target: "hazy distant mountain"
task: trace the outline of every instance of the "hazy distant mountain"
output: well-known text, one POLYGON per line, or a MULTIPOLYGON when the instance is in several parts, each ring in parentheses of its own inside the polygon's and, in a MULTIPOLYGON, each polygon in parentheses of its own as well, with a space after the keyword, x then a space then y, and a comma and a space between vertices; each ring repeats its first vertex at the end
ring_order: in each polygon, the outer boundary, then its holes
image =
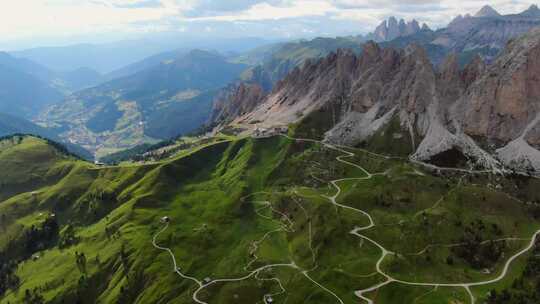
POLYGON ((252 65, 252 67, 242 74, 242 80, 249 82, 254 82, 263 86, 265 90, 269 90, 274 84, 285 76, 293 69, 309 59, 320 58, 338 49, 343 48, 360 51, 361 44, 362 40, 357 37, 338 37, 336 38, 317 38, 310 40, 304 40, 286 43, 280 43, 259 48, 237 57, 235 61, 252 65))
POLYGON ((64 97, 61 92, 34 76, 11 67, 0 65, 0 112, 8 113, 17 116, 30 118, 36 114, 47 106, 59 101, 64 97))
POLYGON ((5 52, 0 52, 0 65, 23 72, 38 78, 43 81, 47 82, 55 77, 55 73, 51 70, 45 67, 30 60, 23 58, 17 58, 5 52))
POLYGON ((391 41, 397 38, 412 35, 422 31, 430 31, 429 27, 424 23, 421 28, 419 23, 415 20, 405 22, 403 18, 398 21, 395 17, 391 17, 387 20, 384 20, 375 30, 374 32, 366 36, 366 40, 373 40, 377 42, 391 41))
POLYGON ((199 50, 195 50, 175 60, 167 61, 129 76, 111 81, 96 87, 73 94, 60 104, 51 107, 41 115, 40 120, 48 125, 65 129, 61 136, 84 146, 101 155, 123 148, 129 148, 141 143, 156 141, 194 130, 204 123, 210 114, 213 98, 217 90, 237 78, 247 66, 240 64, 227 62, 225 58, 217 54, 199 50))
POLYGON ((57 74, 59 78, 70 91, 75 91, 94 86, 104 81, 103 75, 96 71, 92 69, 87 67, 79 68, 74 70, 57 74))
POLYGON ((131 64, 121 68, 109 73, 104 76, 107 80, 111 80, 131 75, 136 73, 153 67, 158 65, 162 63, 173 61, 186 54, 190 51, 188 50, 180 49, 178 50, 170 51, 157 54, 131 64))
POLYGON ((89 68, 80 68, 64 72, 54 71, 44 66, 26 58, 17 58, 5 52, 0 52, 0 64, 9 68, 23 72, 33 76, 52 87, 60 91, 67 93, 85 88, 99 84, 102 80, 102 76, 95 71, 89 68))
POLYGON ((62 71, 68 71, 88 67, 102 74, 110 73, 117 70, 142 60, 153 55, 178 49, 215 49, 221 52, 236 51, 243 52, 255 47, 268 43, 264 39, 254 38, 223 39, 187 38, 174 34, 161 34, 157 33, 151 37, 135 40, 121 41, 103 44, 81 44, 59 47, 44 47, 12 52, 15 56, 30 59, 53 70, 62 71))
POLYGON ((501 15, 494 9, 490 6, 489 5, 485 5, 485 6, 481 8, 481 10, 477 12, 474 16, 475 17, 500 17, 501 15))
POLYGON ((540 10, 534 5, 525 11, 519 14, 505 15, 500 15, 494 8, 487 6, 483 7, 475 16, 468 15, 456 17, 448 26, 447 28, 439 30, 434 40, 429 43, 438 45, 455 52, 464 52, 477 51, 484 55, 487 59, 493 58, 506 44, 509 40, 527 32, 533 28, 540 26, 540 10))
POLYGON ((540 18, 540 10, 537 5, 531 5, 528 9, 518 15, 522 17, 536 18, 540 18))

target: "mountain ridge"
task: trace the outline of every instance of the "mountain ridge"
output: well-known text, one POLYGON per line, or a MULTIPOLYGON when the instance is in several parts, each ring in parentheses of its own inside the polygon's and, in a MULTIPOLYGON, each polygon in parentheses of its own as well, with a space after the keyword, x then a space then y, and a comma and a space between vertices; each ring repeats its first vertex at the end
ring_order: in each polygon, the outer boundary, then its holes
POLYGON ((402 50, 382 49, 375 43, 366 44, 360 57, 348 51, 340 51, 318 61, 307 61, 303 67, 296 69, 277 85, 274 89, 254 111, 235 120, 233 124, 247 125, 280 126, 295 123, 323 108, 334 117, 334 123, 325 130, 325 137, 328 142, 349 145, 367 141, 388 126, 392 120, 397 119, 404 133, 398 137, 408 137, 412 159, 428 160, 448 150, 457 149, 482 167, 498 171, 503 163, 507 167, 523 171, 540 171, 540 152, 530 145, 538 145, 539 136, 536 116, 540 92, 535 88, 540 86, 532 75, 540 74, 535 58, 540 58, 540 28, 511 42, 492 66, 487 67, 479 57, 460 71, 456 55, 451 55, 437 70, 432 64, 423 48, 413 45, 402 50), (484 138, 492 149, 474 140, 484 138), (509 84, 502 78, 512 80, 509 84), (502 100, 513 100, 505 104, 502 100))

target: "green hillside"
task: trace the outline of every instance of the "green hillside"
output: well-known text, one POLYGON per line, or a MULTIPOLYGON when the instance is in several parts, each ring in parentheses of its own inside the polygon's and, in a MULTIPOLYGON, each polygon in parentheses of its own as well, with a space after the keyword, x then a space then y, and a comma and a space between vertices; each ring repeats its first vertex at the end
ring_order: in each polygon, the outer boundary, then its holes
POLYGON ((380 303, 469 303, 469 293, 458 284, 465 282, 479 282, 496 278, 509 258, 516 255, 508 273, 495 283, 469 287, 480 304, 492 289, 499 294, 516 292, 531 299, 538 295, 532 288, 539 278, 538 259, 529 249, 521 255, 516 254, 531 242, 531 237, 540 227, 538 180, 521 177, 506 178, 479 173, 471 174, 450 171, 438 176, 398 158, 389 158, 354 149, 345 150, 311 141, 297 141, 282 136, 263 139, 242 138, 191 147, 168 160, 152 164, 98 167, 67 156, 40 139, 24 137, 1 141, 0 146, 0 230, 0 303, 196 303, 263 303, 268 303, 269 296, 277 303, 361 303, 355 291, 380 303), (414 285, 418 282, 456 284, 452 286, 414 285), (391 279, 377 272, 377 264, 391 279), (173 255, 178 267, 173 270, 173 255), (169 216, 170 222, 159 220, 169 216))

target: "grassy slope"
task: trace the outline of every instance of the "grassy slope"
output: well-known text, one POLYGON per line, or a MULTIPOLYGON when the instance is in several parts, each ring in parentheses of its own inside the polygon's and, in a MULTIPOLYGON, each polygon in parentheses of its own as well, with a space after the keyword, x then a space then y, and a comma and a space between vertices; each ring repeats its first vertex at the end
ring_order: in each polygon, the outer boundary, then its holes
MULTIPOLYGON (((7 253, 32 225, 38 225, 53 212, 61 228, 73 226, 78 243, 60 249, 56 244, 38 252, 40 259, 21 261, 16 272, 22 283, 18 291, 11 291, 0 298, 0 304, 21 302, 27 290, 35 290, 48 303, 116 303, 192 303, 191 296, 196 286, 172 272, 170 256, 152 247, 151 238, 162 226, 158 220, 167 214, 172 219, 170 228, 158 238, 159 243, 172 249, 182 271, 200 279, 241 277, 247 273, 244 268, 253 258, 249 250, 254 240, 260 240, 268 232, 282 227, 284 220, 261 202, 270 201, 274 210, 287 214, 293 223, 289 232, 270 233, 255 253, 258 258, 250 267, 293 261, 304 269, 312 269, 311 277, 335 292, 347 303, 358 303, 353 291, 382 281, 382 277, 373 274, 380 250, 348 233, 351 229, 368 223, 364 216, 336 208, 320 195, 331 195, 336 191, 323 181, 344 177, 365 176, 361 171, 334 161, 339 154, 315 144, 294 143, 284 138, 247 139, 218 143, 151 166, 97 167, 62 156, 39 139, 26 138, 20 142, 1 142, 0 150, 0 179, 5 186, 0 193, 0 214, 9 220, 1 223, 0 252, 7 253), (86 254, 86 270, 77 266, 75 252, 86 254)), ((528 237, 540 223, 529 215, 524 205, 496 190, 482 185, 496 182, 511 190, 514 180, 491 180, 482 176, 460 181, 458 175, 445 178, 414 174, 415 167, 398 160, 384 160, 353 149, 357 156, 353 159, 371 172, 388 172, 370 180, 341 182, 343 194, 338 201, 370 212, 379 226, 365 233, 401 255, 386 259, 382 267, 400 279, 454 281, 490 278, 458 258, 452 268, 445 261, 451 253, 447 248, 435 248, 419 255, 407 255, 435 243, 454 243, 470 222, 481 218, 487 227, 497 222, 504 236, 528 237)), ((211 303, 261 303, 264 293, 280 293, 276 281, 252 279, 241 282, 215 285, 202 292, 199 297, 211 303)), ((275 268, 260 274, 260 278, 279 277, 288 293, 274 296, 278 302, 299 303, 332 303, 336 300, 325 291, 315 286, 297 271, 284 268, 275 268)), ((373 294, 379 303, 411 302, 420 297, 417 303, 447 303, 451 300, 466 302, 467 296, 461 289, 443 289, 425 295, 430 289, 391 284, 373 294)), ((515 272, 503 282, 474 290, 481 299, 490 288, 508 287, 526 261, 520 258, 515 272)), ((522 193, 512 193, 527 201, 534 194, 535 182, 526 180, 521 184, 522 193)), ((506 256, 524 244, 519 242, 506 247, 506 256)), ((496 237, 488 230, 482 236, 487 239, 496 237)))

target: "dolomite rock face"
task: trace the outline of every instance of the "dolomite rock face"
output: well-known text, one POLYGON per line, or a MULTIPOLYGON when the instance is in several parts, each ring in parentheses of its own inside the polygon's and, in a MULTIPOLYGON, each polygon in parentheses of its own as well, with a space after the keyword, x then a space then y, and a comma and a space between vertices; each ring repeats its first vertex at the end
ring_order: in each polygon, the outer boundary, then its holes
POLYGON ((236 119, 236 123, 263 122, 266 126, 296 123, 314 111, 333 103, 340 108, 335 124, 325 135, 326 140, 333 143, 353 145, 369 140, 372 135, 394 119, 398 119, 402 128, 410 134, 414 152, 411 158, 425 161, 436 155, 454 148, 476 161, 478 165, 496 170, 504 165, 522 170, 540 170, 540 153, 537 149, 540 145, 540 28, 511 42, 499 58, 488 68, 479 56, 462 69, 458 68, 457 55, 450 55, 438 69, 434 68, 424 50, 418 46, 412 45, 403 50, 383 49, 373 42, 366 44, 361 55, 357 56, 348 51, 338 51, 318 61, 309 61, 301 68, 297 68, 275 87, 274 91, 263 99, 254 110, 236 119))
MULTIPOLYGON (((473 136, 482 137, 505 144, 520 136, 525 129, 538 115, 540 103, 540 44, 539 40, 540 30, 535 30, 529 34, 519 39, 512 41, 504 52, 496 61, 467 92, 458 102, 453 117, 462 124, 465 132, 473 136)), ((532 137, 527 133, 526 137, 530 143, 538 145, 538 137, 532 137)))
POLYGON ((237 117, 242 115, 251 111, 263 101, 265 96, 265 93, 262 87, 256 84, 243 83, 234 84, 222 90, 214 100, 214 106, 212 111, 212 115, 209 120, 211 122, 218 122, 225 124, 229 122, 231 117, 237 117))
POLYGON ((494 54, 503 49, 508 41, 528 32, 534 28, 540 26, 540 11, 537 6, 533 5, 528 9, 520 14, 501 15, 490 6, 485 6, 473 16, 469 15, 462 16, 458 16, 444 29, 438 31, 436 37, 432 43, 459 52, 487 49, 492 50, 484 54, 489 60, 494 59, 494 54))
POLYGON ((425 24, 423 24, 422 29, 419 24, 416 20, 405 22, 405 20, 401 19, 398 21, 395 17, 391 17, 387 20, 384 20, 375 30, 369 37, 373 39, 378 42, 390 41, 397 38, 415 34, 422 30, 430 30, 428 26, 425 24))

